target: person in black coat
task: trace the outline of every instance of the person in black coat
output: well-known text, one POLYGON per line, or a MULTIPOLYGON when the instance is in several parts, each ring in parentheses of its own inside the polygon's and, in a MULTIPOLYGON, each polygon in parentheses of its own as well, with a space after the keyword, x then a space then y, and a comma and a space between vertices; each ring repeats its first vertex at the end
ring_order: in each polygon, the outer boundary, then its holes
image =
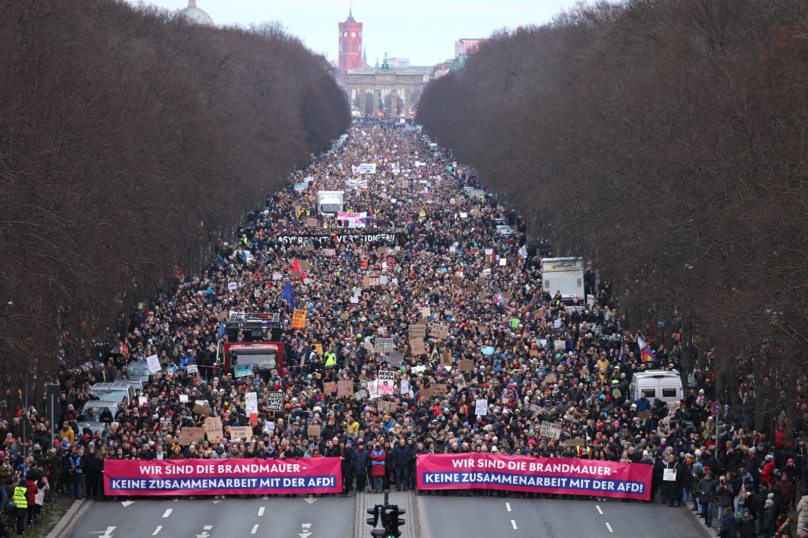
POLYGON ((341 461, 341 466, 343 485, 342 495, 345 497, 349 497, 353 482, 352 461, 353 450, 352 449, 350 439, 346 446, 346 441, 344 438, 340 440, 339 449, 339 454, 341 461))

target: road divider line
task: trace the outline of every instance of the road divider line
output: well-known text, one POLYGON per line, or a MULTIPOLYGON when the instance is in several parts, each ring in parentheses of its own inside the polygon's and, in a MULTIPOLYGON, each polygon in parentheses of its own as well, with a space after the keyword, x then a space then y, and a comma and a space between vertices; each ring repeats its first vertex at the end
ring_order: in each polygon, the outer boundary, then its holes
POLYGON ((251 531, 251 534, 256 534, 259 526, 259 524, 255 524, 251 531))
POLYGON ((173 511, 173 509, 167 509, 163 515, 164 518, 168 518, 171 514, 173 511))
POLYGON ((162 528, 162 526, 157 526, 156 530, 153 532, 152 536, 157 535, 160 531, 162 528))
POLYGON ((260 507, 258 513, 258 515, 259 517, 264 515, 265 507, 260 507))
POLYGON ((517 530, 517 525, 515 521, 515 520, 512 519, 511 522, 514 530, 517 530))
POLYGON ((511 512, 511 508, 510 503, 505 502, 506 506, 508 512, 511 512))
POLYGON ((211 525, 205 525, 203 528, 203 530, 208 530, 212 529, 213 526, 211 525))
POLYGON ((600 515, 603 515, 603 512, 599 505, 596 505, 596 507, 600 515))
POLYGON ((609 532, 613 533, 614 532, 612 528, 608 522, 605 523, 609 531, 609 532))

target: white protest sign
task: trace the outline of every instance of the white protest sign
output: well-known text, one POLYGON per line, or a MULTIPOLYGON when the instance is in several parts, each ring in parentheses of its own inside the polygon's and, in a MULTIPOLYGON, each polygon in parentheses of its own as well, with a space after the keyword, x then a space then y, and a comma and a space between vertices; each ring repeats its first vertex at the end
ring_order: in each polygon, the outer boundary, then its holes
POLYGON ((186 403, 190 400, 189 399, 188 395, 182 394, 179 397, 180 404, 181 403, 186 403))
POLYGON ((189 364, 186 369, 187 373, 197 373, 198 371, 198 366, 195 364, 189 364))
POLYGON ((380 395, 386 395, 393 394, 395 387, 395 372, 391 371, 383 371, 378 373, 378 391, 380 395))
POLYGON ((400 392, 401 394, 405 394, 409 393, 410 388, 409 381, 407 380, 402 380, 401 383, 401 387, 400 392))
POLYGON ((239 285, 235 282, 232 282, 228 283, 228 290, 231 291, 236 290, 238 286, 239 285))
POLYGON ((676 473, 677 473, 676 469, 664 469, 663 472, 663 481, 675 481, 676 479, 676 473))
POLYGON ((258 412, 257 399, 257 392, 248 392, 245 396, 245 410, 248 415, 258 412))
POLYGON ((162 368, 157 355, 156 354, 148 357, 146 359, 149 369, 152 374, 160 372, 162 368))
POLYGON ((475 414, 478 416, 483 416, 487 415, 488 403, 488 399, 476 399, 475 414))
POLYGON ((561 430, 561 426, 550 422, 545 421, 541 423, 540 436, 545 437, 556 439, 560 439, 561 430))

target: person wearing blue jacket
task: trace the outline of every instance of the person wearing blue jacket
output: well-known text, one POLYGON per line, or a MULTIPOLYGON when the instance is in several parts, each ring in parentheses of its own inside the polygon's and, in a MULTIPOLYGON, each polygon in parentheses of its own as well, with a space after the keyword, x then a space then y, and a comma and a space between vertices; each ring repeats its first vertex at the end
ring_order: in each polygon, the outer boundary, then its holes
POLYGON ((637 413, 641 413, 645 411, 649 411, 651 408, 651 402, 647 398, 645 392, 641 392, 640 398, 635 401, 637 408, 637 413))

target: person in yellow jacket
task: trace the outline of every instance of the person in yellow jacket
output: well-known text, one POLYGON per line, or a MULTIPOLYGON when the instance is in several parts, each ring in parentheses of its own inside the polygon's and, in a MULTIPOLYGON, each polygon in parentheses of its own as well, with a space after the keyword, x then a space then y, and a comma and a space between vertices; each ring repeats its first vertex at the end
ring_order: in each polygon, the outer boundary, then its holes
POLYGON ((24 482, 18 478, 15 480, 12 500, 15 506, 17 519, 17 534, 20 535, 24 534, 27 514, 28 502, 28 492, 24 482))
POLYGON ((326 351, 324 354, 325 362, 325 367, 328 368, 332 368, 336 366, 336 354, 330 351, 326 351))

